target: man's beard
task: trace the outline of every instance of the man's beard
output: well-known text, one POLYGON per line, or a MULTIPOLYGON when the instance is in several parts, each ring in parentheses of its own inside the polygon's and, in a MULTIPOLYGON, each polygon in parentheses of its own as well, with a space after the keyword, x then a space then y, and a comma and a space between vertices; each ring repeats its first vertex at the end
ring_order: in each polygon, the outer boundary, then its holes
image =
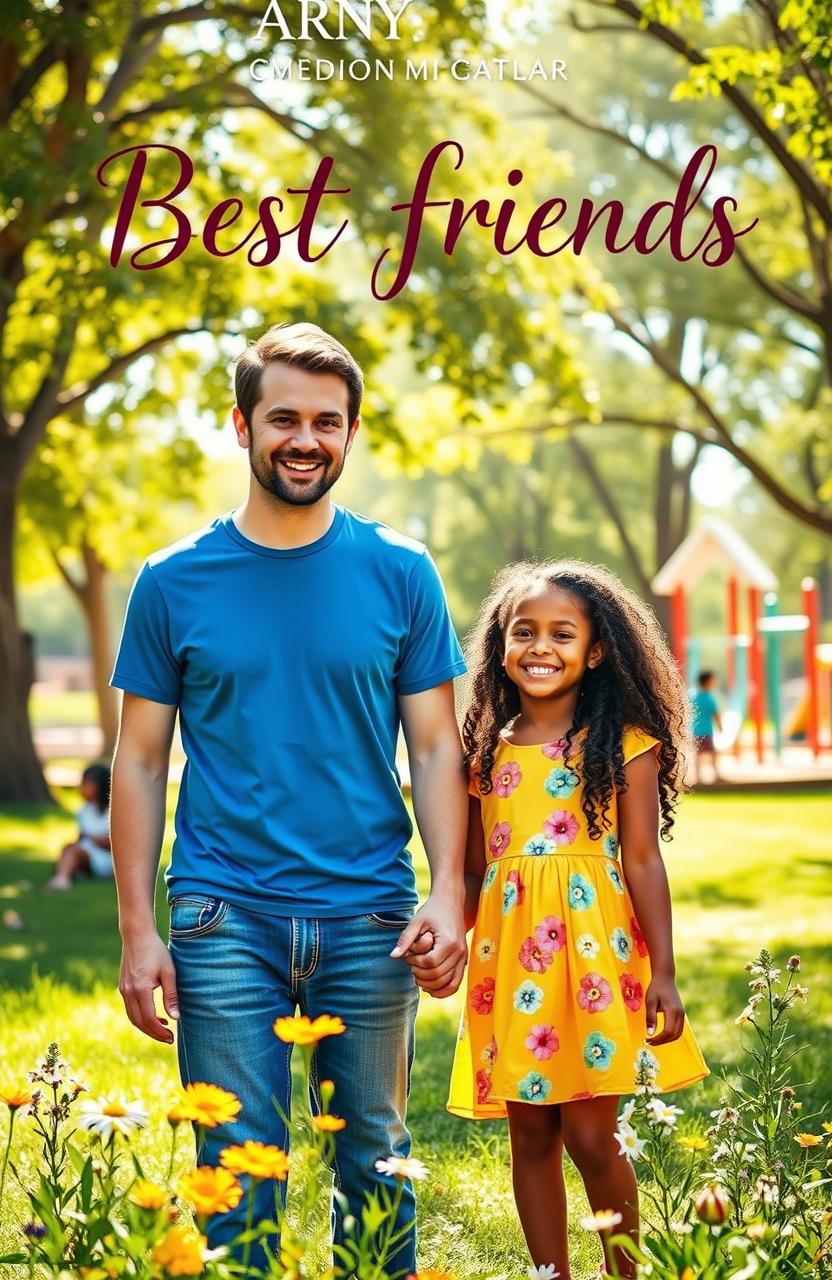
POLYGON ((249 449, 250 468, 255 478, 263 489, 285 503, 298 506, 312 505, 321 499, 341 476, 346 454, 338 462, 321 458, 288 455, 278 455, 276 460, 254 452, 250 444, 249 449), (282 469, 280 463, 287 460, 302 462, 322 462, 323 466, 316 479, 295 485, 282 469))

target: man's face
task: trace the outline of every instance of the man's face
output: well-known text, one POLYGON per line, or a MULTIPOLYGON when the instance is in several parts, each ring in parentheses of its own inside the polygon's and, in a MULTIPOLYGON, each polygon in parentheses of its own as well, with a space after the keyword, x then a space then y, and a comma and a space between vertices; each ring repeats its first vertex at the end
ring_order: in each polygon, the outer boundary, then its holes
POLYGON ((339 376, 327 373, 314 373, 278 362, 267 364, 262 373, 260 397, 247 430, 242 416, 235 408, 234 419, 240 444, 248 447, 251 471, 262 488, 284 502, 298 506, 311 505, 319 501, 339 478, 358 425, 349 423, 347 384, 339 376))

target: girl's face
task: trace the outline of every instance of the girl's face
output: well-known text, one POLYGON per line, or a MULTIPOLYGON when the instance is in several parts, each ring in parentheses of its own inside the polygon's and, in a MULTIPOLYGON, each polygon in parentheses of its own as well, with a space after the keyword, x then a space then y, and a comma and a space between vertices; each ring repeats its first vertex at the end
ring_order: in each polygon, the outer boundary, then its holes
POLYGON ((591 624, 580 601, 571 593, 555 587, 546 587, 517 601, 504 631, 504 666, 507 674, 522 694, 532 698, 549 698, 577 690, 586 668, 597 666, 603 658, 603 645, 593 641, 591 624))

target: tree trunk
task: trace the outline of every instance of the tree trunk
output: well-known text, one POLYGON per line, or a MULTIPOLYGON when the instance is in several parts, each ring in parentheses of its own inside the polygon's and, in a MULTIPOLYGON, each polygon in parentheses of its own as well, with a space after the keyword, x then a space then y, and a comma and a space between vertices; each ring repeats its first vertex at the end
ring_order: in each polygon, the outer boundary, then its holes
POLYGON ((115 690, 109 686, 109 679, 112 669, 113 657, 106 603, 107 568, 90 545, 84 541, 81 548, 85 568, 86 580, 80 597, 88 628, 94 689, 97 701, 99 722, 102 733, 102 755, 110 760, 114 751, 118 725, 118 698, 115 690))
POLYGON ((0 439, 0 802, 53 803, 35 748, 28 716, 28 696, 34 677, 33 647, 31 637, 21 632, 18 622, 13 573, 14 540, 17 487, 11 441, 0 439))

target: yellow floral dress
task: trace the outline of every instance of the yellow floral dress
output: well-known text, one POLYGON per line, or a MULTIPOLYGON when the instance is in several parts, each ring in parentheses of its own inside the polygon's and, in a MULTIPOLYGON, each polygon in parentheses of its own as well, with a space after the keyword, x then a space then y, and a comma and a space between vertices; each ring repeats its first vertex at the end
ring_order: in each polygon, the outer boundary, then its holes
MULTIPOLYGON (((520 746, 501 739, 496 752, 490 793, 480 797, 487 865, 471 947, 464 1013, 454 1061, 448 1108, 452 1113, 479 1120, 506 1116, 505 1100, 548 1104, 633 1092, 639 1067, 645 1066, 663 1093, 703 1079, 709 1072, 688 1023, 679 1040, 653 1048, 647 1047, 644 1001, 651 974, 647 946, 635 915, 620 865, 615 798, 610 805, 611 828, 600 840, 591 840, 581 808, 580 752, 574 749, 568 766, 564 760, 564 742, 520 746)), ((622 740, 625 763, 659 744, 638 729, 626 729, 622 740)))

